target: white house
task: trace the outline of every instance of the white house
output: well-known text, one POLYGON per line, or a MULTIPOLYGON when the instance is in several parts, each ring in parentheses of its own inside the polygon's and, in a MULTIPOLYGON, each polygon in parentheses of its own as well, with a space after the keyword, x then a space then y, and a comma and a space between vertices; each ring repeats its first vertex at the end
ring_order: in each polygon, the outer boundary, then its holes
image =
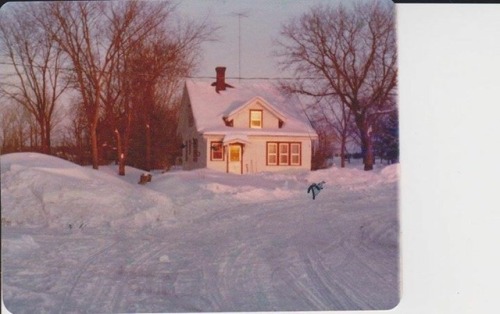
POLYGON ((208 168, 226 172, 239 174, 296 169, 311 169, 312 142, 317 139, 317 135, 308 120, 297 97, 284 95, 270 82, 245 81, 225 83, 225 67, 216 67, 216 82, 212 83, 206 80, 187 80, 184 87, 178 132, 183 142, 183 169, 208 168))

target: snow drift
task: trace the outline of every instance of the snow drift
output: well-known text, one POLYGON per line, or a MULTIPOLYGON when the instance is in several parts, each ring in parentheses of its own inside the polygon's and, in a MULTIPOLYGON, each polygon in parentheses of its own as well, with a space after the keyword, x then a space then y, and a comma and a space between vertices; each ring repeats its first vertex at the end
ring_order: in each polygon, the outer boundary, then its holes
POLYGON ((1 218, 14 225, 21 225, 75 228, 109 226, 113 224, 140 227, 153 224, 158 221, 165 221, 172 213, 172 204, 169 198, 163 195, 121 180, 115 176, 76 165, 67 161, 55 157, 34 153, 8 154, 1 157, 1 188, 3 209, 1 218), (126 223, 131 220, 135 223, 126 223))
POLYGON ((83 312, 117 313, 130 312, 178 312, 293 311, 387 309, 394 307, 399 301, 398 165, 380 166, 369 172, 362 171, 359 164, 343 169, 335 167, 319 171, 299 171, 280 173, 263 173, 242 176, 206 170, 154 172, 152 182, 145 185, 137 184, 141 171, 127 166, 126 176, 117 176, 116 166, 103 166, 97 171, 45 155, 25 153, 1 156, 2 236, 2 292, 6 308, 15 313, 52 312, 64 313, 83 312), (313 199, 307 192, 308 185, 326 180, 325 188, 313 199))

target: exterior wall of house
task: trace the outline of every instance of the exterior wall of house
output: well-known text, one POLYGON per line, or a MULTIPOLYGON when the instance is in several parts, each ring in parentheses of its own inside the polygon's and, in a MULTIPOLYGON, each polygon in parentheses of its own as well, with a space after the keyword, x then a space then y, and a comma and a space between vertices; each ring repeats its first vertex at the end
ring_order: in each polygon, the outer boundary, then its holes
POLYGON ((184 170, 188 170, 206 167, 206 151, 203 137, 197 131, 187 91, 185 89, 181 104, 178 131, 181 137, 183 146, 182 164, 184 170))
POLYGON ((251 137, 250 139, 251 143, 245 146, 243 156, 243 173, 252 173, 266 171, 270 172, 288 170, 311 170, 311 152, 312 150, 310 138, 304 137, 297 137, 273 136, 271 137, 251 137), (282 143, 300 143, 301 149, 301 158, 300 165, 267 165, 267 142, 282 143))
POLYGON ((257 101, 254 102, 245 108, 245 109, 237 113, 234 118, 234 128, 249 128, 250 122, 250 110, 262 110, 263 129, 279 129, 279 119, 274 115, 270 112, 257 101))
MULTIPOLYGON (((312 149, 311 144, 311 139, 307 137, 270 136, 249 136, 250 143, 244 145, 243 149, 242 164, 242 170, 243 174, 250 173, 254 173, 266 171, 270 172, 288 170, 311 170, 311 157, 312 149), (301 149, 301 160, 300 165, 267 165, 267 142, 280 143, 300 143, 301 149)), ((211 145, 215 142, 222 142, 223 137, 211 136, 205 139, 206 146, 205 148, 207 155, 207 168, 225 172, 227 171, 227 147, 224 148, 223 156, 223 160, 212 160, 211 145)))
POLYGON ((227 168, 227 159, 226 152, 227 146, 225 149, 223 146, 222 156, 222 160, 212 160, 212 152, 214 143, 222 143, 223 139, 223 136, 209 136, 204 139, 205 145, 204 149, 206 154, 207 168, 219 171, 226 172, 227 168))
MULTIPOLYGON (((267 171, 271 172, 287 170, 310 170, 311 166, 312 142, 311 138, 307 136, 276 136, 248 135, 248 142, 242 146, 242 156, 240 166, 234 162, 228 162, 228 154, 230 150, 228 146, 223 146, 224 135, 211 135, 201 134, 197 131, 187 90, 185 89, 181 104, 178 131, 183 143, 182 165, 184 170, 190 170, 200 168, 207 168, 224 172, 229 171, 239 173, 239 168, 243 174, 267 171), (296 165, 286 164, 272 165, 268 164, 268 142, 285 145, 291 151, 292 145, 296 148, 300 143, 300 162, 296 165), (222 145, 222 149, 216 148, 222 145)), ((232 116, 233 128, 250 129, 250 110, 262 110, 262 129, 275 130, 279 128, 280 120, 257 100, 232 116)), ((291 154, 288 159, 291 160, 291 154)))

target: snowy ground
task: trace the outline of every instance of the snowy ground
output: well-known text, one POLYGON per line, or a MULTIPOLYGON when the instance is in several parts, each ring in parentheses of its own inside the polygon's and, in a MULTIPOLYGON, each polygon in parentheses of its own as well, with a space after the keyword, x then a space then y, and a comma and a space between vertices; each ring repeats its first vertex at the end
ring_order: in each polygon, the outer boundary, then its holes
POLYGON ((141 171, 127 167, 127 177, 118 177, 114 166, 102 167, 97 171, 44 155, 26 153, 1 156, 2 246, 2 291, 4 304, 12 313, 132 312, 264 311, 386 309, 394 307, 399 301, 398 165, 380 167, 371 172, 364 172, 359 165, 341 169, 334 167, 322 171, 240 176, 204 170, 154 173, 152 182, 143 186, 137 184, 141 171), (325 180, 325 188, 314 201, 306 192, 308 184, 325 180))

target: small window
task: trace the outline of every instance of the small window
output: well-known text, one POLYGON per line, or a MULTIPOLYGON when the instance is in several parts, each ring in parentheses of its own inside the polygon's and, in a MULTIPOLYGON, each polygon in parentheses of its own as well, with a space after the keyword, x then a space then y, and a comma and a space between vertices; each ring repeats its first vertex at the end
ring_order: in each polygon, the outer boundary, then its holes
POLYGON ((288 165, 289 163, 289 147, 288 143, 280 143, 279 146, 279 164, 282 165, 288 165))
POLYGON ((230 145, 229 148, 229 161, 233 162, 237 162, 240 161, 240 157, 241 147, 237 145, 230 145))
POLYGON ((277 143, 268 143, 267 146, 267 164, 270 165, 277 165, 277 143))
POLYGON ((250 110, 250 128, 262 128, 262 110, 250 110))
POLYGON ((223 150, 223 146, 222 142, 211 142, 211 148, 210 146, 211 152, 211 160, 216 161, 223 161, 224 159, 223 150))
POLYGON ((291 143, 290 146, 290 164, 293 165, 300 165, 301 163, 300 157, 301 145, 300 143, 291 143))

